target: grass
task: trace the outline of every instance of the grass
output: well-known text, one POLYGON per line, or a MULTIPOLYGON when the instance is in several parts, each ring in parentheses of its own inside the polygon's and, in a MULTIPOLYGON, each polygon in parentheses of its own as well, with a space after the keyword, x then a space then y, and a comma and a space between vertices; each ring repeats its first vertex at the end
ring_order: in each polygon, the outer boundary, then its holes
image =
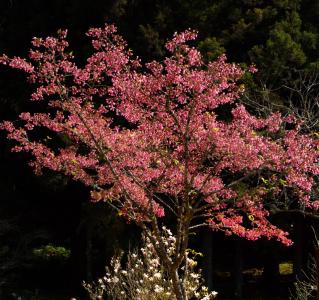
POLYGON ((289 262, 283 262, 279 264, 279 269, 280 275, 289 275, 293 274, 293 263, 289 262))
MULTIPOLYGON (((281 262, 279 265, 279 271, 280 275, 292 275, 293 273, 293 263, 288 261, 286 262, 281 262)), ((242 271, 243 274, 246 275, 253 277, 258 277, 262 276, 263 270, 263 268, 250 268, 242 271)), ((216 271, 216 275, 221 278, 230 278, 231 276, 231 272, 216 271)))

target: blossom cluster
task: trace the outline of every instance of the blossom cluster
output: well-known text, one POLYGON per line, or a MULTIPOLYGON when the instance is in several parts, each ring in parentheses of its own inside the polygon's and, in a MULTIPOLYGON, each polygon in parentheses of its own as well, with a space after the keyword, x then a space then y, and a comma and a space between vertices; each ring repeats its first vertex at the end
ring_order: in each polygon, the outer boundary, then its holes
MULTIPOLYGON (((103 295, 107 294, 117 300, 171 300, 175 299, 172 282, 167 276, 167 272, 148 237, 144 234, 142 246, 139 250, 136 249, 128 253, 125 266, 123 268, 122 259, 123 253, 113 256, 110 267, 107 267, 105 276, 92 283, 84 283, 83 285, 88 292, 91 299, 103 299, 103 295)), ((183 269, 182 279, 188 299, 193 299, 212 300, 217 296, 217 292, 208 292, 208 289, 204 286, 201 271, 196 269, 197 263, 194 258, 190 258, 188 252, 183 269)), ((176 239, 170 230, 163 226, 163 241, 165 245, 167 253, 172 257, 175 252, 176 239)))

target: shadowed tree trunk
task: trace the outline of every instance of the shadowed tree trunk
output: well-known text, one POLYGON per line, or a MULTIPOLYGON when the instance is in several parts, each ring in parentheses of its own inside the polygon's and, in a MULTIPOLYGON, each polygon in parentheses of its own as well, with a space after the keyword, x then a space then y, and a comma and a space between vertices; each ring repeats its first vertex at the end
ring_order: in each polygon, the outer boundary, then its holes
POLYGON ((294 263, 293 265, 294 273, 296 277, 300 277, 302 272, 303 264, 303 219, 300 215, 295 217, 294 226, 294 231, 295 235, 294 240, 294 263))
POLYGON ((86 225, 88 226, 86 230, 86 249, 85 253, 86 265, 86 280, 89 282, 91 282, 93 278, 92 277, 92 229, 90 225, 91 224, 86 225))
POLYGON ((203 271, 206 284, 210 291, 214 290, 213 289, 213 234, 211 230, 207 229, 205 229, 204 231, 203 229, 202 242, 202 247, 204 256, 203 259, 203 271))
POLYGON ((280 277, 279 267, 280 259, 277 246, 278 246, 275 241, 271 241, 269 242, 270 246, 267 252, 264 257, 264 261, 263 266, 264 264, 263 277, 263 285, 265 290, 265 294, 271 299, 271 298, 277 291, 279 289, 280 281, 279 279, 280 277))
POLYGON ((239 300, 243 299, 242 296, 243 277, 242 274, 243 267, 242 246, 242 242, 240 238, 236 238, 234 244, 235 242, 234 249, 235 251, 234 260, 233 278, 234 282, 234 299, 239 300))

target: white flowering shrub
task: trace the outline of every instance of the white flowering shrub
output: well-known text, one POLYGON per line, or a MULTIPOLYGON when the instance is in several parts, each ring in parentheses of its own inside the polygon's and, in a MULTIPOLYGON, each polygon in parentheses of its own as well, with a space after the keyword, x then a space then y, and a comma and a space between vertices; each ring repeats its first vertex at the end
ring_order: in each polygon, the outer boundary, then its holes
POLYGON ((291 294, 290 300, 303 300, 318 299, 316 298, 315 298, 317 294, 317 284, 318 280, 317 279, 317 275, 316 262, 314 257, 310 256, 307 267, 307 271, 303 271, 302 274, 303 279, 300 279, 298 277, 294 285, 295 288, 293 292, 291 294))
MULTIPOLYGON (((122 264, 123 252, 113 257, 110 266, 106 268, 106 275, 95 282, 91 283, 83 283, 84 288, 88 291, 91 300, 103 299, 103 295, 107 294, 114 300, 175 300, 176 298, 174 294, 172 282, 168 278, 166 270, 164 269, 152 244, 146 236, 143 236, 143 242, 141 250, 130 251, 127 256, 128 257, 124 268, 122 264)), ((200 270, 196 271, 197 262, 193 259, 189 257, 190 254, 188 250, 182 269, 181 279, 187 294, 187 299, 194 299, 210 300, 216 298, 217 292, 209 293, 207 287, 204 286, 202 276, 200 270)), ((175 238, 169 229, 163 227, 164 236, 162 238, 168 254, 172 257, 175 252, 175 238)))

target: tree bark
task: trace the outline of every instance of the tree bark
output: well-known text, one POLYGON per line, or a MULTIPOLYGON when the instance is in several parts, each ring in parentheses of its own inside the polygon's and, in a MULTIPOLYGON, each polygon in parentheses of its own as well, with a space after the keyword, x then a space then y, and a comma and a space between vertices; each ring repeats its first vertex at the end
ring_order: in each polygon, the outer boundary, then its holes
POLYGON ((303 254, 304 250, 303 239, 303 219, 299 216, 298 215, 295 219, 294 224, 294 259, 293 268, 294 274, 296 277, 300 277, 302 273, 303 263, 303 254))
POLYGON ((202 246, 203 251, 202 249, 204 255, 203 260, 203 266, 205 281, 209 291, 213 291, 213 233, 210 229, 205 229, 204 231, 203 229, 202 246))
POLYGON ((175 294, 177 300, 188 300, 186 295, 186 298, 185 299, 180 282, 180 279, 177 270, 172 270, 170 273, 172 280, 174 290, 175 294))
POLYGON ((235 241, 235 255, 234 260, 235 258, 234 265, 233 275, 234 283, 234 299, 238 300, 242 299, 242 290, 243 280, 242 271, 243 267, 242 250, 242 242, 240 238, 236 238, 235 241))
POLYGON ((90 224, 87 224, 88 228, 86 230, 86 249, 85 253, 86 259, 86 280, 89 282, 93 281, 92 280, 92 232, 90 224))

